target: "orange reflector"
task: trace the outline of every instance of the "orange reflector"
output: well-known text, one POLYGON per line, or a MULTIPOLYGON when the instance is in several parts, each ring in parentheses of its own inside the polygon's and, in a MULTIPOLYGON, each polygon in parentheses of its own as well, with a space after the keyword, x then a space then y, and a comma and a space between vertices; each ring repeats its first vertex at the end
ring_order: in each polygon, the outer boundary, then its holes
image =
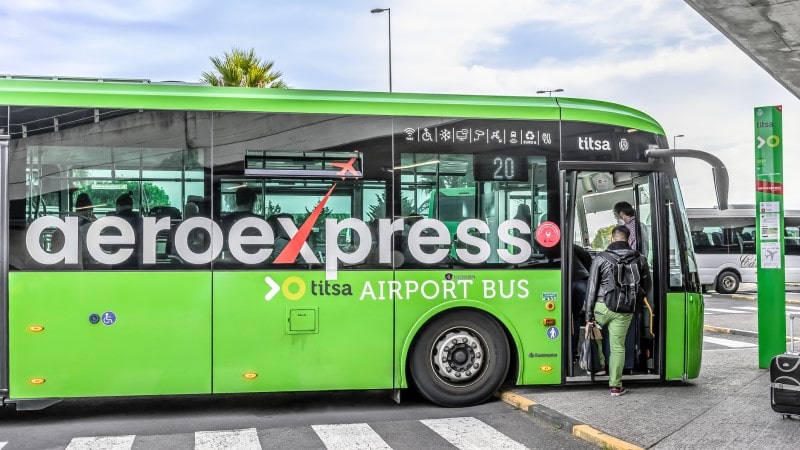
POLYGON ((555 308, 555 303, 551 301, 547 301, 549 302, 546 302, 545 307, 547 311, 553 311, 555 308))
POLYGON ((552 366, 546 365, 542 366, 539 368, 544 372, 548 372, 552 371, 552 366))
POLYGON ((39 332, 44 330, 44 327, 40 325, 32 325, 27 329, 32 332, 39 332))
POLYGON ((243 377, 248 380, 251 380, 257 378, 258 374, 253 372, 247 372, 243 374, 243 377))
POLYGON ((554 318, 547 318, 543 319, 543 325, 546 326, 554 326, 556 323, 556 319, 554 318))
POLYGON ((44 378, 32 378, 31 380, 30 378, 30 383, 36 385, 42 384, 46 381, 45 380, 44 378))

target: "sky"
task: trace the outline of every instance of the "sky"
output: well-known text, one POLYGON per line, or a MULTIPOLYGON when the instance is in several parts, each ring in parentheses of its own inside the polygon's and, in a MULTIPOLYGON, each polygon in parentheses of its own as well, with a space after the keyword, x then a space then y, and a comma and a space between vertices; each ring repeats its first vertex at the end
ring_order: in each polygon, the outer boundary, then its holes
MULTIPOLYGON (((670 145, 707 151, 721 158, 730 171, 730 203, 755 204, 753 110, 756 106, 783 105, 784 143, 784 169, 800 166, 800 127, 790 126, 800 120, 800 102, 690 7, 680 0, 300 0, 290 2, 269 0, 129 0, 121 3, 99 0, 0 0, 0 74, 139 79, 198 82, 201 72, 213 69, 208 57, 221 55, 232 48, 255 49, 257 55, 272 61, 293 88, 374 91, 389 90, 389 14, 370 14, 372 8, 391 8, 391 61, 393 91, 404 92, 535 96, 537 90, 564 89, 562 96, 603 100, 627 105, 652 115, 665 129, 670 145)), ((696 161, 678 160, 678 171, 687 207, 712 207, 716 204, 710 167, 696 161)), ((800 209, 800 177, 784 176, 786 209, 800 209)))

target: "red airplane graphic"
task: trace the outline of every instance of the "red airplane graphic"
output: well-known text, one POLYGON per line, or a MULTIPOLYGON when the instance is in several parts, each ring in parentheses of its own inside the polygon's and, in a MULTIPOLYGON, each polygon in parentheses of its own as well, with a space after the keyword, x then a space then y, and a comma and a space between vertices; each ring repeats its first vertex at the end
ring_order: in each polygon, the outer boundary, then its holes
POLYGON ((353 176, 358 178, 359 174, 354 168, 353 165, 356 159, 357 158, 353 157, 347 163, 343 162, 339 163, 335 162, 331 163, 332 166, 337 167, 343 169, 336 173, 341 176, 344 181, 349 171, 353 176))

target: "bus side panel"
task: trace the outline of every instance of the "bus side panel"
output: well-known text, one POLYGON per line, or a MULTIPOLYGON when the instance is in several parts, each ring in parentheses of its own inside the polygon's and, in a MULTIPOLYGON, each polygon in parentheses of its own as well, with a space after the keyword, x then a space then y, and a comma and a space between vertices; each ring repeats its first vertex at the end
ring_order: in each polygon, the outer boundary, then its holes
POLYGON ((410 354, 411 341, 427 320, 436 312, 458 306, 475 307, 497 312, 508 321, 500 324, 509 328, 512 340, 516 336, 518 341, 509 343, 513 353, 515 346, 519 357, 519 373, 516 381, 520 384, 561 384, 561 340, 564 332, 569 332, 569 325, 560 323, 562 313, 561 272, 556 270, 516 270, 433 271, 397 271, 396 278, 401 289, 396 304, 396 353, 403 356, 396 367, 398 383, 397 387, 407 387, 408 380, 405 376, 405 364, 410 354), (555 318, 556 323, 554 327, 544 325, 544 318, 555 318), (546 311, 547 302, 551 300, 556 308, 552 311, 546 311))
POLYGON ((205 393, 210 393, 211 338, 210 304, 211 274, 206 272, 109 272, 13 272, 9 274, 10 397, 15 398, 81 397, 205 393))
POLYGON ((354 389, 386 389, 392 387, 393 362, 392 345, 392 302, 385 287, 392 278, 392 271, 339 271, 335 281, 326 281, 324 271, 299 270, 295 271, 227 271, 214 273, 213 338, 214 357, 213 368, 214 392, 222 393, 354 389), (376 291, 375 296, 362 293, 376 291))
POLYGON ((704 303, 703 296, 698 293, 687 293, 687 301, 686 356, 686 373, 688 379, 693 379, 698 377, 700 372, 702 357, 703 338, 704 326, 704 303))
POLYGON ((686 343, 686 293, 667 293, 666 314, 666 363, 665 378, 668 380, 681 380, 685 371, 686 343))

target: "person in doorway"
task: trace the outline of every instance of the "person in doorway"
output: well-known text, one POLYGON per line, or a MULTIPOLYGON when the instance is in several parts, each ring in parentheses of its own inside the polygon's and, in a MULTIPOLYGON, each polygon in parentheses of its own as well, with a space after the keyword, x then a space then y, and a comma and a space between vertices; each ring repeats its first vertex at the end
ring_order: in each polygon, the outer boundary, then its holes
POLYGON ((578 355, 579 333, 579 329, 583 324, 582 309, 584 305, 587 291, 587 284, 589 276, 589 269, 592 264, 592 258, 588 251, 576 244, 573 244, 573 251, 571 289, 572 332, 572 351, 573 359, 577 360, 578 355))
POLYGON ((623 201, 615 204, 613 210, 614 217, 621 221, 624 226, 629 230, 628 246, 632 249, 637 249, 637 245, 638 235, 636 227, 636 214, 635 210, 630 203, 623 201))
POLYGON ((621 381, 625 357, 625 338, 634 313, 612 311, 605 302, 612 299, 620 287, 617 278, 620 270, 626 269, 628 265, 611 263, 614 261, 632 261, 629 265, 634 265, 638 273, 638 285, 636 290, 637 294, 649 290, 651 283, 649 269, 646 258, 628 246, 628 241, 631 233, 625 225, 617 225, 612 231, 612 240, 606 251, 597 256, 592 264, 587 285, 587 293, 585 307, 587 323, 598 323, 609 331, 610 354, 608 371, 609 375, 609 384, 611 396, 620 396, 626 393, 621 381))

